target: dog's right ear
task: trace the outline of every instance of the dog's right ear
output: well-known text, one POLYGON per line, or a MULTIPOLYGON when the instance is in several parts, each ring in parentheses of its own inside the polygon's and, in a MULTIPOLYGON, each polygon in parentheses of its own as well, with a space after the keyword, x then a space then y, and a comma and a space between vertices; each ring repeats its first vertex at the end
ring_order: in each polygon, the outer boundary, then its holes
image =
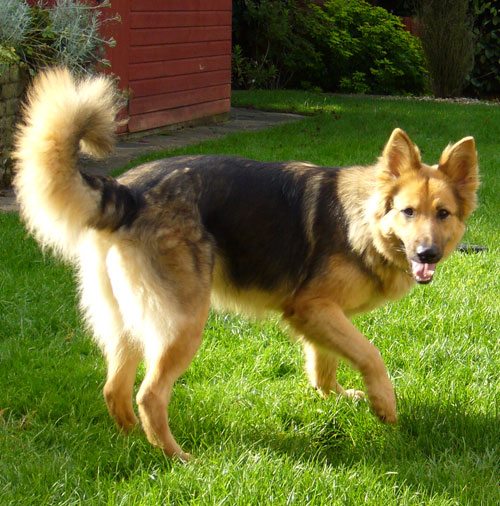
POLYGON ((420 153, 418 149, 412 142, 408 136, 403 130, 396 128, 392 133, 382 153, 382 160, 384 164, 394 176, 398 177, 405 171, 410 169, 417 170, 421 167, 421 162, 420 153))

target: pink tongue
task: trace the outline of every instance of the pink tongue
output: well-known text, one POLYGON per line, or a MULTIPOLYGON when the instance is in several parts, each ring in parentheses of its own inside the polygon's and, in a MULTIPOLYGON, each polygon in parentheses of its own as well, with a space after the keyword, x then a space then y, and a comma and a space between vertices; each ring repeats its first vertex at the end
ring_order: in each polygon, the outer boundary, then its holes
POLYGON ((436 264, 432 264, 420 263, 412 261, 411 265, 414 278, 418 281, 427 281, 432 279, 434 273, 436 268, 436 264))

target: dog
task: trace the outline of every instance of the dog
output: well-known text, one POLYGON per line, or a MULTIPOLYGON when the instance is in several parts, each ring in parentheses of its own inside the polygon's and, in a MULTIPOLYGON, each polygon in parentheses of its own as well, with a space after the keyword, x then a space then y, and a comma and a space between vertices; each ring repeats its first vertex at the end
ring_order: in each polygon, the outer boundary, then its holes
POLYGON ((23 219, 42 247, 49 247, 77 268, 82 311, 107 360, 107 377, 103 393, 109 412, 121 429, 128 431, 138 423, 133 407, 133 390, 137 365, 144 359, 147 371, 135 399, 146 438, 172 458, 189 459, 173 437, 168 422, 167 409, 175 380, 187 369, 199 346, 210 305, 238 311, 277 312, 303 343, 309 380, 320 394, 362 398, 364 392, 344 389, 335 378, 339 356, 361 372, 372 409, 383 423, 397 422, 395 394, 379 350, 350 323, 350 316, 373 309, 387 300, 401 297, 416 283, 430 283, 438 263, 453 252, 465 230, 465 221, 477 205, 478 165, 474 139, 468 136, 444 149, 437 165, 424 165, 418 149, 402 129, 394 129, 378 160, 374 165, 334 168, 296 162, 259 162, 232 156, 181 156, 144 163, 116 179, 84 174, 77 167, 78 151, 101 157, 113 150, 119 101, 113 84, 105 76, 77 79, 60 67, 39 74, 29 92, 23 122, 18 129, 15 152, 17 168, 14 183, 23 219))

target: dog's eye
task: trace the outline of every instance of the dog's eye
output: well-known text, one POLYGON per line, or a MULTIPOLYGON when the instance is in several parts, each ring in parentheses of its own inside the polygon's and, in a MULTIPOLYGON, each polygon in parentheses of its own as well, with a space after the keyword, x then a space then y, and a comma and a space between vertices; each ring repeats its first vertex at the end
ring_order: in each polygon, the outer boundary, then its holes
POLYGON ((413 208, 409 207, 402 210, 402 211, 405 216, 409 217, 413 216, 415 212, 413 208))
POLYGON ((448 217, 450 214, 451 213, 447 210, 443 208, 441 209, 439 209, 437 213, 437 217, 440 219, 444 219, 448 217))

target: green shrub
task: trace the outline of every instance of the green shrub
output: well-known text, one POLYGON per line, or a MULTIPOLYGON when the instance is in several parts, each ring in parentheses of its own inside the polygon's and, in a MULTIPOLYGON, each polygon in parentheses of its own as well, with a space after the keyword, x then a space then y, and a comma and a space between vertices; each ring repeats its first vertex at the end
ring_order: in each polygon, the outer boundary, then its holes
POLYGON ((3 45, 11 47, 20 45, 24 38, 27 30, 30 24, 30 8, 26 3, 19 0, 2 0, 0 7, 0 40, 3 44, 3 45))
POLYGON ((369 3, 382 7, 388 11, 399 16, 412 16, 414 13, 414 6, 415 0, 374 0, 369 3))
MULTIPOLYGON (((91 72, 98 65, 106 65, 104 58, 104 49, 114 42, 101 36, 101 26, 112 19, 102 21, 100 7, 109 6, 109 1, 100 4, 99 8, 77 0, 57 0, 54 6, 44 4, 43 0, 39 0, 35 7, 30 7, 25 0, 0 0, 0 75, 9 75, 11 65, 20 65, 24 76, 27 70, 33 76, 42 68, 49 65, 64 65, 79 73, 91 72)), ((11 144, 11 119, 4 119, 0 147, 0 186, 7 186, 10 181, 13 163, 10 156, 11 144)), ((22 91, 25 84, 23 80, 20 85, 22 91)), ((15 118, 15 111, 9 114, 15 118)))
POLYGON ((297 0, 233 0, 233 54, 233 68, 232 75, 234 88, 281 88, 295 86, 302 80, 307 80, 310 72, 321 64, 321 57, 307 36, 307 26, 311 18, 311 12, 303 8, 297 0))
POLYGON ((473 12, 475 19, 473 32, 475 41, 475 56, 474 67, 468 78, 467 92, 472 95, 485 96, 500 96, 500 0, 487 1, 475 0, 473 3, 473 12))
POLYGON ((319 88, 329 91, 394 94, 422 93, 425 86, 425 72, 423 54, 420 41, 404 30, 399 18, 378 7, 374 7, 363 0, 331 0, 320 6, 297 0, 234 0, 233 5, 233 87, 238 88, 261 88, 296 87, 319 88))
POLYGON ((312 39, 322 55, 323 67, 318 70, 317 78, 324 89, 341 89, 345 91, 382 93, 383 94, 418 94, 424 91, 426 74, 422 49, 419 40, 405 31, 399 18, 389 13, 385 9, 373 6, 362 0, 330 0, 322 7, 314 6, 315 21, 311 26, 310 31, 312 39))
POLYGON ((469 10, 469 0, 419 0, 418 8, 421 25, 420 35, 426 56, 433 93, 437 96, 456 96, 461 94, 466 84, 468 76, 473 67, 474 61, 474 48, 472 19, 469 10))
POLYGON ((108 64, 104 59, 105 47, 113 44, 114 40, 103 37, 100 32, 103 24, 115 19, 102 20, 100 7, 109 6, 109 1, 102 3, 98 8, 77 0, 57 0, 54 6, 45 6, 42 0, 34 7, 30 7, 25 0, 1 0, 0 5, 0 49, 0 61, 7 63, 15 56, 18 61, 27 65, 31 73, 35 74, 43 66, 63 64, 78 72, 90 71, 97 64, 108 64))
POLYGON ((1 73, 2 65, 10 65, 17 64, 21 61, 15 50, 12 46, 5 46, 0 43, 0 75, 1 73))
POLYGON ((232 84, 234 89, 271 89, 276 87, 277 83, 277 78, 278 72, 276 67, 267 59, 262 59, 258 61, 244 56, 241 46, 235 45, 232 51, 232 84))
POLYGON ((365 94, 369 92, 370 88, 366 81, 366 73, 359 71, 355 71, 351 77, 344 77, 340 79, 340 90, 350 93, 365 94))

